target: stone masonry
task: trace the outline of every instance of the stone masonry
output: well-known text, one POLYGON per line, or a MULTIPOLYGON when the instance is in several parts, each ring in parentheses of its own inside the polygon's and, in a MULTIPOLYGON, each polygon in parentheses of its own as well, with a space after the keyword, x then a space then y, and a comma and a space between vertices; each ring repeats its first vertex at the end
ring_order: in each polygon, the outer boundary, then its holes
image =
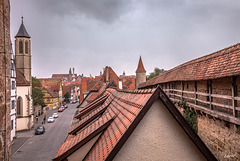
POLYGON ((10 160, 10 130, 11 132, 10 125, 10 103, 11 95, 10 91, 11 87, 10 74, 10 43, 11 45, 10 38, 10 4, 9 0, 0 0, 0 160, 2 160, 6 161, 10 160))
POLYGON ((223 160, 223 161, 227 160, 236 161, 240 160, 240 126, 224 121, 217 119, 214 118, 208 115, 198 115, 198 134, 204 142, 212 152, 218 160, 223 160))

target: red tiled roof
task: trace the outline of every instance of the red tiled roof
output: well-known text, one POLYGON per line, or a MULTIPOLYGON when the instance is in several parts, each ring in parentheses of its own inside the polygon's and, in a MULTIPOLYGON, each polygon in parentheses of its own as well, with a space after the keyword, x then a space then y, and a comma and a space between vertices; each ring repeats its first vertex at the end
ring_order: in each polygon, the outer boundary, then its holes
POLYGON ((46 87, 42 87, 45 89, 46 89, 46 90, 53 98, 57 98, 58 97, 55 92, 50 88, 52 87, 50 87, 44 86, 46 87))
POLYGON ((201 80, 214 79, 224 77, 240 75, 240 43, 237 44, 232 46, 231 46, 213 53, 193 60, 185 63, 174 68, 170 70, 139 85, 139 88, 144 88, 150 86, 151 86, 162 83, 173 81, 182 81, 201 80))
POLYGON ((83 145, 89 140, 91 139, 105 129, 112 121, 114 117, 115 116, 112 116, 108 113, 103 114, 100 118, 90 125, 84 129, 78 134, 74 137, 69 137, 61 146, 59 150, 55 156, 55 160, 63 160, 61 159, 68 155, 68 153, 73 152, 83 145))
POLYGON ((141 57, 141 55, 139 61, 138 66, 136 72, 137 73, 146 72, 145 67, 144 69, 143 63, 141 57))
POLYGON ((52 74, 52 78, 68 78, 69 76, 69 74, 52 74))
MULTIPOLYGON (((90 114, 71 127, 70 132, 69 130, 70 135, 60 148, 53 160, 63 160, 70 155, 84 144, 101 132, 102 133, 89 151, 85 157, 85 160, 112 160, 121 148, 141 120, 155 101, 160 98, 166 106, 175 119, 176 119, 183 129, 196 145, 208 160, 216 160, 216 159, 194 131, 191 128, 181 114, 163 91, 159 87, 155 89, 135 90, 119 90, 107 88, 104 95, 109 95, 104 104, 100 106, 93 108, 92 109, 90 114)), ((91 109, 91 106, 95 106, 96 102, 87 106, 87 110, 91 109)))
POLYGON ((81 116, 82 116, 89 112, 95 108, 96 108, 101 105, 102 105, 104 101, 108 98, 108 95, 104 95, 99 98, 95 100, 91 103, 87 105, 84 109, 81 110, 79 114, 74 117, 76 118, 81 118, 81 116))
POLYGON ((30 86, 30 82, 27 81, 24 76, 22 72, 20 72, 17 68, 16 71, 16 77, 17 75, 16 81, 16 85, 19 86, 30 86))
POLYGON ((99 94, 98 92, 96 93, 97 92, 93 92, 90 97, 87 98, 86 101, 91 102, 97 98, 99 94))
POLYGON ((62 87, 62 83, 61 79, 55 78, 38 78, 40 81, 43 87, 46 86, 51 87, 51 89, 55 92, 59 92, 61 85, 62 87))

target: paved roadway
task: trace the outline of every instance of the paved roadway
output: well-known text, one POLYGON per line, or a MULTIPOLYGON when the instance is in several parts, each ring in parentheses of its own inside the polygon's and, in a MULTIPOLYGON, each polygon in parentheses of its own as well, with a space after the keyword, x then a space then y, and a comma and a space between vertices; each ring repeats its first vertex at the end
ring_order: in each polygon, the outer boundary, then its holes
MULTIPOLYGON (((64 110, 64 112, 59 112, 59 118, 55 119, 55 123, 48 123, 44 124, 46 132, 42 135, 34 135, 34 130, 29 131, 24 138, 28 138, 27 134, 28 135, 30 135, 28 140, 19 148, 13 152, 11 159, 11 161, 51 161, 53 157, 54 157, 61 145, 65 140, 67 136, 68 131, 72 123, 73 117, 76 111, 76 108, 77 104, 68 104, 68 109, 64 110)), ((54 111, 55 113, 57 109, 55 109, 51 111, 48 111, 47 115, 47 119, 54 111)), ((39 120, 40 123, 43 120, 39 120)))

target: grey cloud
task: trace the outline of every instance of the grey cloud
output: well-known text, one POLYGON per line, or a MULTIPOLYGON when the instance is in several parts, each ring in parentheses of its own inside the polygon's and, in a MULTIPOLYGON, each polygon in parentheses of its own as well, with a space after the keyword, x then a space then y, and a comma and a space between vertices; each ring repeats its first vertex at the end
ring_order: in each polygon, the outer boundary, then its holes
POLYGON ((128 11, 130 6, 131 6, 132 0, 103 0, 99 1, 93 0, 52 0, 39 0, 41 1, 36 1, 36 7, 37 7, 41 6, 46 14, 55 15, 59 16, 63 18, 67 16, 73 16, 77 14, 81 14, 86 17, 109 23, 110 23, 117 19, 123 14, 127 11, 128 11))

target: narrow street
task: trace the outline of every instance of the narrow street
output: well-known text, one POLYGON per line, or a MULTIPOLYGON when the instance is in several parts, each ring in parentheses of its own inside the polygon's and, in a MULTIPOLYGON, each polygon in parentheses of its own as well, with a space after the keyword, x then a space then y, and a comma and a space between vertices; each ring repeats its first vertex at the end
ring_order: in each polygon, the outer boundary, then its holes
MULTIPOLYGON (((42 135, 34 135, 34 129, 28 132, 28 135, 26 131, 26 137, 24 137, 25 133, 21 137, 25 138, 29 135, 30 135, 28 140, 20 147, 14 148, 14 144, 12 147, 12 152, 11 161, 51 161, 54 156, 60 147, 62 143, 66 139, 68 131, 71 125, 73 117, 77 109, 76 108, 77 104, 68 104, 68 108, 62 112, 58 113, 59 117, 55 119, 55 123, 48 123, 44 124, 45 129, 45 133, 42 135)), ((57 111, 57 109, 55 109, 47 112, 47 118, 57 111)), ((40 123, 43 120, 39 120, 40 123)), ((37 127, 35 124, 35 128, 37 127)))

